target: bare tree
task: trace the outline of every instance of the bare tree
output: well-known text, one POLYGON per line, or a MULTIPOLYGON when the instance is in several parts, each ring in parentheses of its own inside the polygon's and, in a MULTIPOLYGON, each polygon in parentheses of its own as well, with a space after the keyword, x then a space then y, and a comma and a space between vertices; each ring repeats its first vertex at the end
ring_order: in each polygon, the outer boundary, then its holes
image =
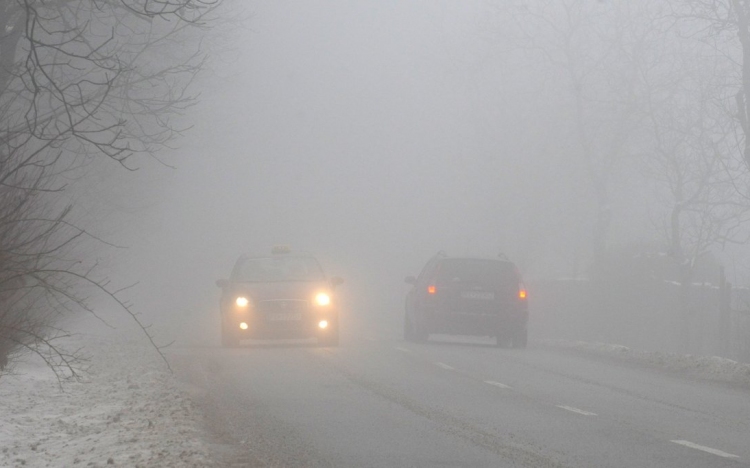
POLYGON ((612 179, 618 176, 618 170, 629 157, 629 139, 639 124, 640 84, 634 65, 647 44, 656 39, 654 22, 658 21, 658 12, 654 12, 647 2, 592 2, 584 0, 537 0, 530 2, 519 2, 513 9, 513 15, 518 32, 517 37, 518 47, 528 52, 535 52, 550 66, 545 72, 565 83, 563 98, 550 99, 550 107, 559 105, 560 99, 567 110, 560 124, 570 126, 571 142, 558 142, 558 147, 569 145, 575 148, 573 155, 579 158, 578 163, 586 176, 593 205, 591 245, 594 262, 604 254, 610 232, 612 219, 612 179))
POLYGON ((716 55, 723 57, 730 68, 728 72, 734 80, 730 85, 734 90, 735 107, 726 109, 732 114, 741 132, 736 143, 738 152, 746 166, 750 167, 750 124, 748 118, 750 114, 750 46, 750 4, 743 0, 684 0, 672 3, 674 15, 685 25, 683 36, 700 40, 714 49, 716 55))
POLYGON ((205 27, 221 0, 3 0, 0 4, 0 210, 0 369, 8 363, 8 356, 24 348, 41 356, 60 375, 78 375, 79 354, 66 352, 55 343, 68 333, 55 327, 58 318, 77 308, 94 313, 87 300, 92 291, 106 296, 132 316, 158 350, 146 327, 108 280, 97 273, 94 264, 73 249, 82 242, 103 242, 72 223, 72 206, 61 204, 59 195, 70 181, 86 176, 85 169, 91 158, 104 156, 133 171, 138 167, 131 161, 134 154, 154 155, 183 130, 175 121, 195 101, 187 89, 204 63, 199 30, 205 27))
POLYGON ((746 169, 736 163, 736 122, 727 110, 727 89, 731 89, 729 63, 705 44, 685 39, 680 28, 665 30, 658 46, 647 59, 638 64, 638 72, 644 85, 644 127, 640 140, 643 156, 643 173, 653 182, 662 202, 661 230, 679 274, 680 292, 680 314, 676 319, 677 341, 681 350, 687 352, 690 348, 690 293, 697 263, 702 257, 729 244, 744 244, 750 240, 747 223, 750 219, 750 203, 745 195, 749 180, 746 169))

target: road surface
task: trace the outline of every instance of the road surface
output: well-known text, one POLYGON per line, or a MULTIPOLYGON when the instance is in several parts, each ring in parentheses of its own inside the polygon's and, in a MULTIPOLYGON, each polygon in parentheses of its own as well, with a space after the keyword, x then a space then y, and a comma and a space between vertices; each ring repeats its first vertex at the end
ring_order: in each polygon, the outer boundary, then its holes
POLYGON ((690 379, 633 365, 533 346, 525 350, 499 349, 482 340, 443 339, 425 344, 404 343, 398 330, 362 327, 343 334, 341 347, 321 348, 305 343, 250 344, 237 350, 214 347, 183 347, 170 351, 179 377, 188 383, 206 417, 206 430, 220 466, 359 467, 508 467, 727 467, 750 466, 750 391, 741 388, 690 379))

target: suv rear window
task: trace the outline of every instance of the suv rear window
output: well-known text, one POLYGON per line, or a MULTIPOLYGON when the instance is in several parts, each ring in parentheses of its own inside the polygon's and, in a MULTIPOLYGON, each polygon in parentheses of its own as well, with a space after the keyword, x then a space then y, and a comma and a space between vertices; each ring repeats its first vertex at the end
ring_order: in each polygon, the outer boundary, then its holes
POLYGON ((518 277, 515 266, 512 263, 487 259, 448 259, 441 261, 437 269, 436 280, 437 283, 448 283, 452 282, 467 283, 473 283, 487 285, 513 285, 514 287, 518 285, 518 277))

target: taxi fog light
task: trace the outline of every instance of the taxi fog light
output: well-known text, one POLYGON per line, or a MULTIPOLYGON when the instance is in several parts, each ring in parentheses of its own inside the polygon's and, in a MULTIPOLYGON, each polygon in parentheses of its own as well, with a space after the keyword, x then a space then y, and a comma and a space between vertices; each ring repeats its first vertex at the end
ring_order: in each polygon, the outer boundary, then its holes
POLYGON ((248 328, 248 324, 245 322, 243 322, 239 324, 240 329, 245 330, 249 329, 248 328))
POLYGON ((236 305, 240 307, 244 307, 248 306, 249 302, 249 300, 245 297, 237 297, 236 302, 235 300, 236 305))
POLYGON ((325 293, 320 293, 315 296, 315 303, 319 306, 326 306, 330 304, 331 303, 331 299, 329 295, 325 293))
POLYGON ((328 323, 327 320, 321 320, 318 325, 320 327, 318 328, 324 329, 328 327, 328 323))

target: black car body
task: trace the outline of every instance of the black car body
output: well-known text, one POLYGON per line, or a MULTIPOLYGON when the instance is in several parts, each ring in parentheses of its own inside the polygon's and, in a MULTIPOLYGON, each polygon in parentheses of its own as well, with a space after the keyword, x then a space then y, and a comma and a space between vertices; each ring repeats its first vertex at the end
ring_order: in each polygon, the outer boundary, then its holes
POLYGON ((405 339, 412 341, 426 341, 430 334, 452 334, 496 337, 498 346, 508 342, 515 347, 525 347, 527 342, 528 307, 525 288, 516 265, 503 258, 449 257, 441 253, 428 261, 418 277, 407 277, 406 282, 413 285, 406 298, 404 329, 405 339))
POLYGON ((218 280, 217 285, 223 289, 220 304, 222 345, 235 348, 241 339, 276 339, 317 337, 320 345, 334 346, 338 344, 339 328, 339 315, 334 293, 335 287, 344 281, 337 277, 328 280, 318 262, 312 255, 294 254, 285 249, 275 249, 271 255, 243 256, 238 259, 228 280, 218 280))

